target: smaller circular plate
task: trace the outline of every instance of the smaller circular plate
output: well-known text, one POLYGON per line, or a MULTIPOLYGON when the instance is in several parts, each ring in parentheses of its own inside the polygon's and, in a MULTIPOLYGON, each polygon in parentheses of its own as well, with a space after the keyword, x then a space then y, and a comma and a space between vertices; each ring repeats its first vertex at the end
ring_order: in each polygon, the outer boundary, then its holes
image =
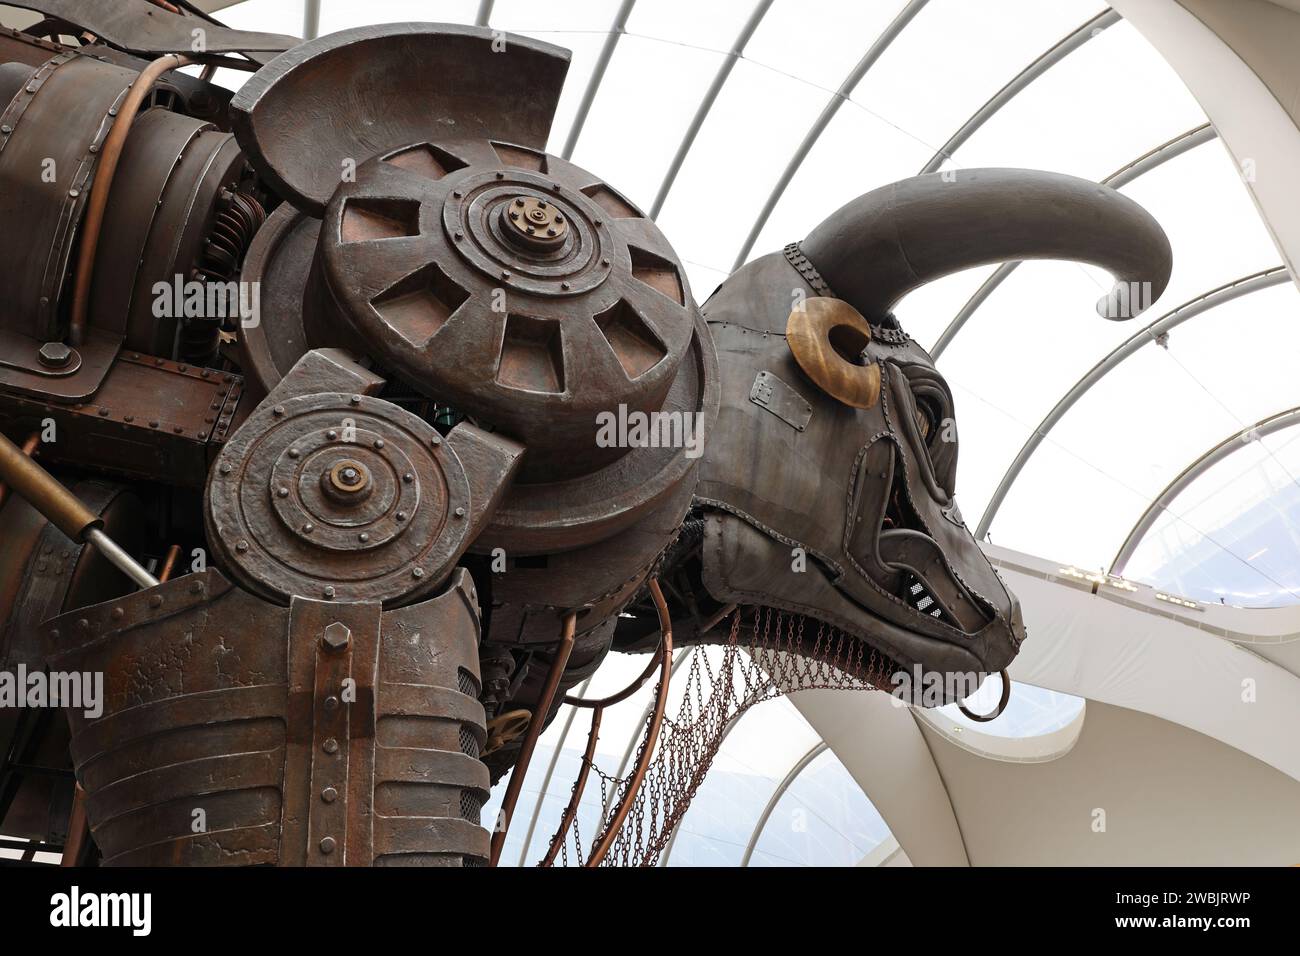
POLYGON ((370 397, 325 393, 293 398, 273 407, 263 404, 225 446, 208 478, 206 517, 210 541, 224 567, 247 588, 281 602, 293 596, 352 601, 380 601, 389 606, 416 598, 440 583, 464 548, 469 509, 469 484, 459 459, 430 425, 396 406, 370 397))

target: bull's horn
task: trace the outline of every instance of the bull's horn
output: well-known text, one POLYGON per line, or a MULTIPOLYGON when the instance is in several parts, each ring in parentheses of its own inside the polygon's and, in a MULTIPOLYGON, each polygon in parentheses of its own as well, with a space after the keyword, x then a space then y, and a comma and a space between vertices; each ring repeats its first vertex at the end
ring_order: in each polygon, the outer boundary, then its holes
POLYGON ((1131 319, 1157 300, 1167 285, 1172 265, 1171 246, 1162 228, 1142 206, 1105 185, 1062 174, 1034 170, 991 168, 936 173, 909 178, 865 194, 844 205, 814 229, 800 245, 804 253, 837 294, 877 323, 909 292, 937 278, 978 265, 1027 259, 1062 259, 1083 261, 1110 271, 1116 286, 1096 304, 1099 314, 1112 319, 1131 319))

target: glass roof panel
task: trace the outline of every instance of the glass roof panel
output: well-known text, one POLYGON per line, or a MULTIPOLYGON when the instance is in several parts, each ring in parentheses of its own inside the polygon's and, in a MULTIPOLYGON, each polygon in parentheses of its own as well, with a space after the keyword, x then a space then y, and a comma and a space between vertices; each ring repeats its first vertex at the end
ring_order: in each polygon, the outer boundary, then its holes
POLYGON ((1204 113, 1176 74, 1134 27, 1121 20, 1080 46, 1019 93, 970 138, 955 154, 956 165, 968 168, 1009 165, 1053 170, 1094 179, 1103 178, 1146 150, 1206 121, 1204 113))
MULTIPOLYGON (((562 4, 544 4, 531 0, 496 0, 489 21, 490 27, 533 37, 571 50, 572 58, 551 134, 548 151, 560 154, 619 7, 619 0, 567 0, 562 4)), ((600 130, 593 128, 588 133, 599 137, 600 130)))
POLYGON ((749 864, 755 866, 851 867, 857 865, 865 856, 891 836, 889 827, 861 788, 833 752, 827 750, 814 759, 791 784, 772 811, 759 838, 749 864))
POLYGON ((1250 442, 1203 473, 1170 504, 1138 546, 1124 571, 1125 576, 1182 596, 1209 603, 1220 602, 1242 606, 1276 606, 1300 602, 1300 436, 1300 428, 1292 427, 1250 442))
POLYGON ((800 758, 821 739, 786 697, 757 705, 743 715, 727 737, 679 827, 668 866, 739 866, 744 850, 765 805, 780 782, 800 758))
POLYGON ((969 117, 1020 71, 1066 35, 1106 7, 1095 0, 1059 0, 1050 4, 1032 0, 987 0, 978 4, 962 0, 931 0, 893 42, 855 90, 853 98, 888 123, 905 130, 927 149, 926 162, 969 117), (1014 23, 1014 30, 997 26, 1014 23))
POLYGON ((587 129, 593 134, 580 137, 572 158, 577 164, 608 179, 612 185, 645 211, 651 207, 663 178, 698 107, 703 91, 709 86, 725 56, 714 51, 631 35, 622 37, 588 117, 587 129))
MULTIPOLYGON (((1073 722, 1085 705, 1083 698, 1020 682, 1013 681, 1012 692, 1005 710, 993 721, 977 722, 964 715, 955 703, 934 709, 933 713, 948 718, 959 727, 966 727, 988 735, 1007 738, 1024 738, 1042 736, 1061 729, 1073 722)), ((1000 677, 992 676, 984 681, 976 692, 965 701, 966 708, 977 714, 987 714, 996 710, 1002 688, 1000 677)))

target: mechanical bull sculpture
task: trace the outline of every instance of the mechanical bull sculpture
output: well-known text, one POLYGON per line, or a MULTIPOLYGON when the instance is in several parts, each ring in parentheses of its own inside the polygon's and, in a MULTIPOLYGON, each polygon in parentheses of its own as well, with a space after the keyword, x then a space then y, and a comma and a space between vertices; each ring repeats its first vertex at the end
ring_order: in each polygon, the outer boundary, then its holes
POLYGON ((957 453, 952 395, 927 354, 899 328, 889 309, 919 284, 974 264, 1036 257, 1079 258, 1115 273, 1109 316, 1128 318, 1131 282, 1158 298, 1170 271, 1169 245, 1152 217, 1108 188, 1051 173, 990 169, 920 177, 857 198, 790 247, 750 262, 698 307, 679 258, 651 220, 601 178, 544 151, 569 56, 545 43, 470 27, 406 24, 361 28, 307 42, 229 30, 196 14, 135 1, 112 5, 31 0, 50 19, 26 32, 0 32, 0 216, 6 273, 0 349, 0 474, 3 478, 0 665, 103 677, 102 708, 1 715, 0 831, 66 847, 65 858, 113 864, 482 865, 496 856, 479 814, 492 782, 526 758, 567 691, 595 672, 609 650, 725 641, 727 624, 773 607, 833 625, 901 673, 1002 671, 1026 636, 1018 606, 966 530, 954 499, 957 453), (256 70, 234 97, 205 80, 216 65, 256 70), (43 182, 32 157, 57 157, 57 178, 43 182), (174 72, 187 62, 204 65, 205 79, 174 72))

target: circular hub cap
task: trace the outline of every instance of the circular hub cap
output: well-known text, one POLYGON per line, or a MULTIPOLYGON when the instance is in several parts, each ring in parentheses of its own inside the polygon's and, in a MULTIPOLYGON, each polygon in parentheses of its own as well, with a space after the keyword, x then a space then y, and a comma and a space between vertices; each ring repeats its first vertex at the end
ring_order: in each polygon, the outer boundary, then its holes
POLYGON ((404 602, 440 583, 461 550, 469 504, 469 486, 461 464, 431 426, 392 404, 363 396, 356 404, 348 396, 329 393, 299 397, 255 412, 222 451, 210 476, 207 491, 209 539, 219 551, 223 566, 250 589, 281 601, 293 596, 358 601, 404 602))

